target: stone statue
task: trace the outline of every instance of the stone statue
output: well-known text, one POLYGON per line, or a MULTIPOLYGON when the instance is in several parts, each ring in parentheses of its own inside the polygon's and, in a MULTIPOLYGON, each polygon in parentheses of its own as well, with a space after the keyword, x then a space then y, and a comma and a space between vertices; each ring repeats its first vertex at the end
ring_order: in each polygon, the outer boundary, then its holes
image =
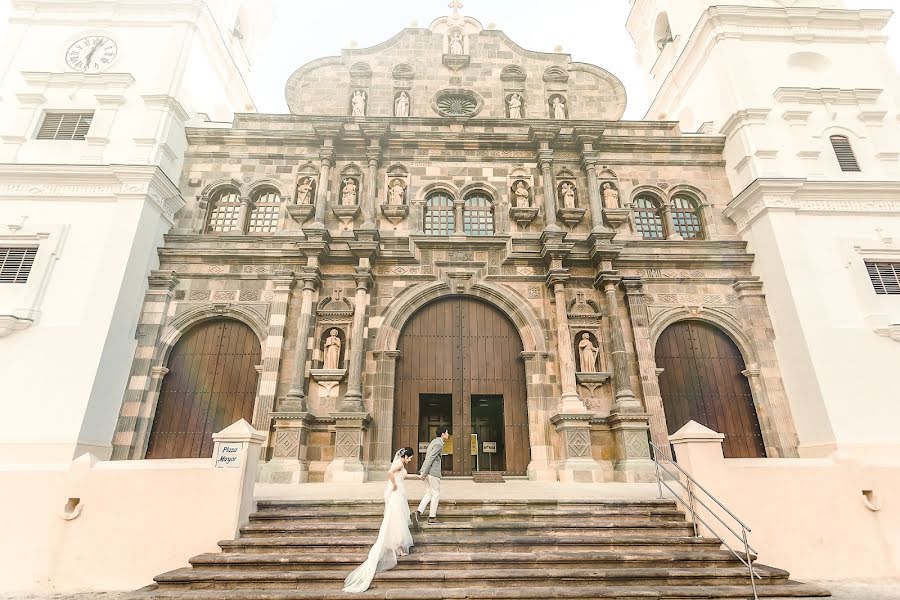
POLYGON ((508 101, 509 114, 509 118, 514 119, 522 119, 522 114, 521 110, 522 104, 521 96, 518 94, 512 94, 508 101))
POLYGON ((324 345, 324 369, 334 370, 339 368, 339 362, 341 347, 341 343, 337 329, 331 329, 324 345))
POLYGON ((343 182, 341 204, 345 206, 351 206, 357 204, 357 185, 355 180, 351 178, 346 178, 343 182))
POLYGON ((602 185, 603 189, 602 195, 604 204, 606 208, 618 208, 619 204, 619 195, 618 191, 612 183, 606 182, 602 185))
POLYGON ((463 36, 459 31, 455 31, 450 35, 449 46, 449 53, 452 55, 460 55, 464 54, 463 36))
POLYGON ((410 100, 408 95, 405 91, 401 91, 395 102, 395 116, 400 117, 409 117, 410 100))
POLYGON ((366 110, 366 95, 361 89, 354 92, 351 100, 352 110, 351 116, 358 116, 360 117, 365 116, 366 110))
POLYGON ((599 350, 592 342, 588 333, 582 333, 582 339, 579 343, 579 351, 581 372, 588 373, 593 373, 597 372, 596 362, 599 350))
POLYGON ((565 101, 559 96, 555 96, 552 101, 552 108, 553 118, 559 120, 565 120, 566 118, 565 101))
POLYGON ((303 177, 300 181, 297 187, 297 197, 296 204, 307 205, 312 204, 312 199, 313 181, 311 177, 303 177))
POLYGON ((404 193, 404 189, 402 183, 399 179, 394 179, 391 183, 389 190, 388 201, 388 205, 403 205, 404 193))
POLYGON ((575 186, 568 182, 564 182, 561 184, 560 191, 563 202, 563 206, 566 208, 576 208, 575 200, 576 200, 575 186))
POLYGON ((529 196, 529 192, 525 183, 521 180, 516 182, 514 189, 515 201, 515 206, 518 208, 526 208, 530 206, 529 196))

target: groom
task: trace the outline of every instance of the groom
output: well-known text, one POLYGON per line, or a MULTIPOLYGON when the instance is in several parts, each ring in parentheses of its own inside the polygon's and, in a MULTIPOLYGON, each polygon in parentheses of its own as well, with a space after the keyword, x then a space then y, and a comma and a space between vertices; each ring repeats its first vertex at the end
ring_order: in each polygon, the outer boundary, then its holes
POLYGON ((427 490, 417 510, 413 512, 414 523, 418 526, 420 517, 424 516, 425 509, 430 505, 428 524, 435 524, 440 523, 436 517, 440 492, 441 475, 441 460, 444 444, 451 434, 447 426, 442 426, 437 429, 437 437, 431 441, 427 449, 425 457, 419 473, 421 479, 425 479, 427 484, 427 490))

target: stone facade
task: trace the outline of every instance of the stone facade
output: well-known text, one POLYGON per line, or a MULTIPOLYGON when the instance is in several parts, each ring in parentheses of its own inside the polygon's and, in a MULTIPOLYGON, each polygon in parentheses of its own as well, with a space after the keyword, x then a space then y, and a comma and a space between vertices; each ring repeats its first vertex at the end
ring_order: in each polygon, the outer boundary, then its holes
POLYGON ((524 51, 498 31, 484 31, 476 21, 458 16, 438 20, 428 29, 407 29, 381 45, 313 62, 293 74, 285 90, 293 115, 238 115, 230 129, 190 128, 181 191, 188 202, 160 251, 160 269, 152 277, 141 320, 149 332, 139 348, 113 446, 116 458, 142 457, 168 353, 185 329, 202 319, 227 315, 249 324, 264 347, 253 426, 268 432, 266 481, 360 481, 384 471, 391 457, 394 374, 401 328, 418 307, 455 293, 480 298, 505 312, 520 331, 524 347, 532 479, 642 481, 651 466, 647 438, 667 448, 667 430, 654 359, 655 341, 667 325, 686 318, 712 322, 731 336, 744 355, 768 456, 795 456, 796 438, 773 348, 773 335, 760 283, 751 273, 753 259, 723 211, 731 196, 722 161, 723 137, 682 135, 673 122, 621 122, 625 93, 619 81, 598 67, 572 62, 568 55, 524 51), (685 239, 676 225, 677 198, 689 198, 702 231, 697 239, 685 239), (580 368, 577 344, 585 332, 600 350, 595 373, 580 368), (652 198, 662 238, 647 238, 638 198, 652 198), (337 328, 342 347, 338 369, 324 369, 323 342, 337 328), (519 93, 527 107, 521 119, 508 116, 508 94, 519 93), (408 91, 410 117, 391 116, 398 92, 408 91), (567 119, 555 118, 549 103, 553 94, 563 95, 567 119), (448 39, 453 30, 464 34, 463 52, 450 52, 448 39), (434 212, 454 215, 454 224, 435 231, 434 212), (364 116, 354 116, 353 95, 364 91, 364 116), (441 206, 427 204, 438 192, 449 202, 441 206), (273 216, 265 217, 272 195, 277 198, 273 216))

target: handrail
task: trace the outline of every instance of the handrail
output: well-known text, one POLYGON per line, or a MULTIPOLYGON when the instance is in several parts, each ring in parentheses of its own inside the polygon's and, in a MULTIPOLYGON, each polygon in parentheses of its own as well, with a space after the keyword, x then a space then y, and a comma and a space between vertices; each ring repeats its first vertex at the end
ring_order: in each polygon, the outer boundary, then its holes
POLYGON ((659 499, 663 498, 663 486, 689 511, 695 537, 700 537, 699 530, 697 524, 699 522, 744 565, 748 568, 750 581, 753 593, 753 599, 758 600, 755 580, 762 577, 753 567, 753 556, 758 552, 749 544, 747 535, 751 528, 674 461, 650 440, 649 445, 653 450, 653 460, 655 464, 657 481, 659 492, 659 499), (744 559, 702 517, 697 514, 695 503, 699 503, 709 513, 714 517, 734 536, 742 541, 744 546, 744 559), (740 535, 714 511, 698 496, 694 492, 695 487, 700 490, 738 524, 741 530, 740 535), (660 470, 673 479, 688 493, 687 503, 680 494, 666 483, 660 475, 660 470), (687 480, 686 484, 682 481, 680 476, 672 472, 660 461, 660 457, 675 467, 687 480))

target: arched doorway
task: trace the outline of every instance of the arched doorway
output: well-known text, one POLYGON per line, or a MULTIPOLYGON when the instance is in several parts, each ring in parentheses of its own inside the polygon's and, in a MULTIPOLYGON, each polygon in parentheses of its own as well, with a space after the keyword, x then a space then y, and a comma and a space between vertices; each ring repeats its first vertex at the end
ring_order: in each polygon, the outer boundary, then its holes
POLYGON ((688 320, 675 323, 664 330, 656 344, 656 365, 663 370, 659 377, 659 382, 669 434, 674 433, 691 419, 725 435, 723 446, 724 456, 728 458, 765 457, 765 448, 749 384, 742 372, 746 367, 739 349, 730 337, 713 325, 699 320, 688 320))
POLYGON ((463 296, 454 296, 427 304, 413 315, 405 325, 399 338, 394 409, 393 447, 416 446, 433 438, 435 430, 441 425, 452 426, 454 453, 444 458, 444 471, 463 476, 474 471, 502 471, 508 474, 525 474, 530 458, 524 364, 520 355, 523 349, 521 338, 513 324, 502 312, 485 302, 463 296))
POLYGON ((190 458, 211 457, 213 448, 212 434, 243 418, 248 421, 252 419, 258 374, 255 367, 260 363, 260 342, 248 325, 232 319, 215 319, 200 323, 188 330, 173 348, 167 364, 168 372, 163 380, 149 440, 146 458, 190 458))

